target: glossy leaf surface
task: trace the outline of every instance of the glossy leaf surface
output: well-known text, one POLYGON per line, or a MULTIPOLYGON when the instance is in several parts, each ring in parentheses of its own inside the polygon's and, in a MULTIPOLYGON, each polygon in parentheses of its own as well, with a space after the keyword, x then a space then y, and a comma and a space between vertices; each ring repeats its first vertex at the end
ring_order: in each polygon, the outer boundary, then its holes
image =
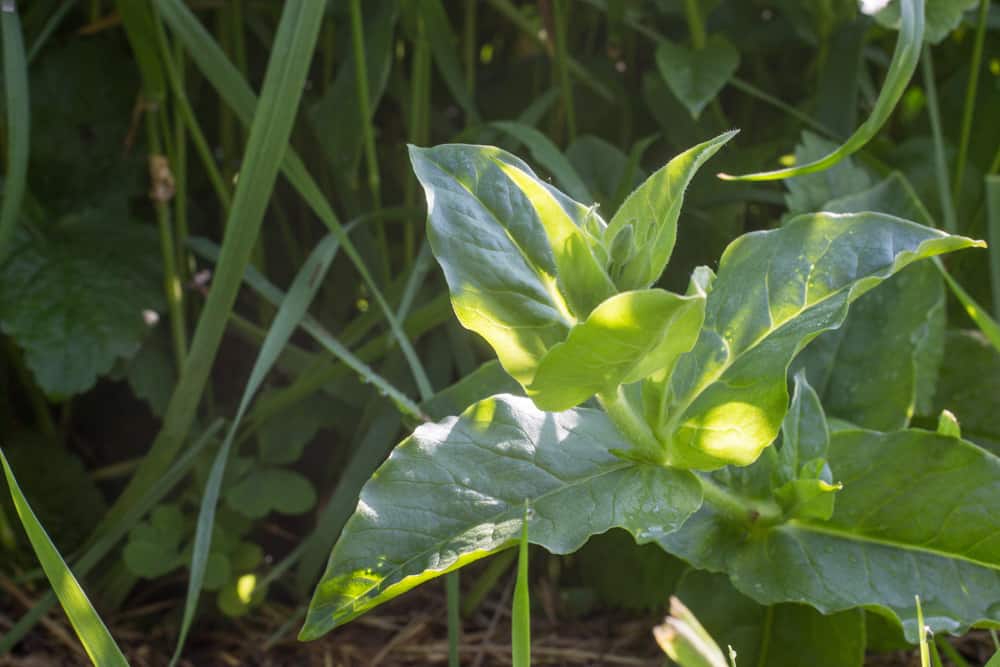
POLYGON ((1000 610, 1000 515, 993 511, 1000 488, 1000 459, 972 444, 928 431, 910 430, 887 433, 847 429, 833 434, 828 454, 833 477, 844 485, 837 495, 835 513, 830 521, 788 521, 769 528, 726 521, 707 504, 685 524, 684 530, 658 540, 663 547, 699 568, 727 572, 737 589, 761 603, 802 602, 827 614, 860 606, 880 607, 895 614, 902 622, 911 642, 918 636, 913 595, 920 594, 928 624, 936 631, 958 632, 979 621, 996 621, 1000 610))
POLYGON ((602 412, 580 408, 557 414, 540 412, 528 399, 502 395, 475 404, 460 417, 421 426, 398 447, 362 490, 357 511, 346 525, 312 601, 301 639, 312 639, 427 580, 517 543, 522 526, 525 500, 530 501, 533 511, 528 540, 558 554, 577 550, 589 536, 618 526, 648 538, 675 530, 701 503, 700 485, 690 473, 639 464, 614 456, 609 450, 628 446, 602 412))
POLYGON ((667 448, 667 461, 673 465, 713 470, 729 463, 748 465, 775 439, 787 407, 786 370, 793 357, 816 335, 843 323, 849 303, 915 260, 982 244, 879 213, 846 215, 822 214, 798 217, 781 229, 744 235, 732 243, 722 257, 718 274, 707 300, 704 326, 694 349, 678 361, 657 435, 667 448))
POLYGON ((677 222, 687 187, 701 166, 737 134, 733 131, 725 133, 679 154, 666 165, 651 175, 647 180, 628 196, 613 217, 604 233, 604 245, 610 249, 619 235, 629 225, 632 229, 631 256, 618 267, 612 266, 613 279, 620 290, 644 289, 658 280, 673 252, 677 235, 677 222))
POLYGON ((415 172, 427 195, 429 216, 428 235, 435 254, 446 276, 456 314, 464 326, 480 334, 492 345, 505 369, 524 386, 530 385, 542 356, 554 345, 564 340, 571 326, 588 315, 593 308, 616 291, 604 269, 604 261, 594 255, 601 242, 583 227, 589 219, 601 231, 605 226, 594 211, 573 201, 538 178, 523 161, 497 148, 465 145, 445 145, 427 149, 411 147, 410 154, 415 172))
POLYGON ((616 389, 620 384, 636 382, 662 369, 672 367, 677 358, 693 347, 704 317, 705 295, 681 296, 659 289, 624 292, 613 296, 598 306, 589 317, 571 330, 565 342, 555 345, 543 358, 528 394, 540 409, 554 411, 564 410, 581 403, 595 394, 616 389))

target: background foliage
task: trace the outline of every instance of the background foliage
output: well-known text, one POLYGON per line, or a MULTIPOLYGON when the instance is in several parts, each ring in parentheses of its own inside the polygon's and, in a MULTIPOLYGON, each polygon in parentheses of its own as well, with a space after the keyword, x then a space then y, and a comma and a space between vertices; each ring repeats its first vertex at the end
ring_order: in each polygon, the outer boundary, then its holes
MULTIPOLYGON (((852 0, 464 0, 355 0, 311 7, 248 0, 131 2, 38 0, 4 9, 4 206, 0 220, 1 445, 39 519, 100 608, 113 611, 149 599, 167 602, 153 622, 171 627, 170 642, 196 618, 261 618, 275 639, 295 631, 310 592, 363 484, 404 431, 501 391, 519 392, 482 341, 459 326, 426 243, 423 198, 407 157, 406 144, 485 143, 515 151, 567 193, 612 214, 638 183, 681 151, 736 127, 742 130, 711 162, 712 171, 743 173, 809 162, 841 144, 874 109, 898 35, 896 2, 871 18, 852 0)), ((927 0, 927 44, 916 74, 873 142, 829 171, 777 183, 724 182, 702 172, 691 183, 664 287, 682 292, 695 265, 713 264, 732 238, 814 209, 856 211, 870 204, 922 223, 1000 244, 1000 184, 1000 9, 983 0, 927 0)), ((843 328, 818 338, 798 359, 829 415, 876 430, 935 425, 942 408, 954 412, 966 437, 1000 454, 998 332, 976 314, 1000 315, 1000 252, 964 252, 945 260, 952 290, 932 265, 913 267, 860 300, 843 328), (871 380, 895 378, 891 394, 871 380)), ((613 531, 546 569, 566 615, 611 606, 660 609, 675 590, 699 616, 726 580, 686 570, 655 547, 633 547, 613 531), (610 572, 607 554, 633 565, 610 572)), ((27 610, 7 601, 0 650, 13 650, 52 602, 6 491, 0 498, 0 560, 4 581, 38 601, 27 610)), ((744 631, 754 638, 784 617, 810 620, 783 605, 765 609, 746 599, 744 631)))

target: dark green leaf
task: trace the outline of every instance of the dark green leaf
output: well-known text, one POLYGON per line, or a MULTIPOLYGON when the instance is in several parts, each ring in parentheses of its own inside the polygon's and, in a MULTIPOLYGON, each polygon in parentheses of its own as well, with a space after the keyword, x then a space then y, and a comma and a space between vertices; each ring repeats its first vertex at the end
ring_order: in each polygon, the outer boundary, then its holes
POLYGON ((68 223, 47 231, 47 238, 22 234, 0 276, 0 329, 15 340, 24 351, 26 361, 40 387, 51 397, 65 397, 86 391, 120 359, 134 355, 151 326, 144 319, 144 312, 150 311, 154 317, 163 305, 157 262, 159 255, 154 231, 131 223, 101 225, 68 223))
POLYGON ((310 481, 302 475, 294 471, 280 468, 255 468, 245 477, 228 490, 225 495, 225 499, 230 508, 252 519, 261 518, 272 512, 291 515, 304 513, 313 507, 316 501, 316 493, 310 481))
POLYGON ((725 576, 690 569, 680 581, 675 594, 694 613, 720 646, 732 646, 737 654, 737 665, 765 665, 769 667, 800 667, 804 664, 817 667, 860 667, 864 662, 866 642, 863 612, 854 610, 826 616, 805 605, 785 604, 763 607, 734 589, 725 576))
POLYGON ((706 105, 716 97, 738 68, 740 60, 740 54, 732 44, 722 35, 711 35, 704 48, 696 50, 664 40, 658 45, 656 53, 656 62, 660 73, 673 93, 687 108, 695 119, 699 116, 706 105))
POLYGON ((363 489, 357 511, 347 524, 315 593, 301 637, 310 640, 427 580, 517 543, 526 499, 535 511, 529 527, 529 540, 555 553, 569 553, 580 547, 588 536, 619 525, 645 540, 673 530, 700 504, 700 485, 690 473, 639 464, 616 457, 608 450, 628 447, 603 413, 580 408, 558 414, 542 413, 526 398, 499 396, 475 404, 460 417, 422 426, 398 447, 363 489))
POLYGON ((1000 355, 981 334, 975 331, 956 331, 948 332, 945 340, 944 355, 948 362, 942 365, 932 409, 929 414, 938 413, 942 410, 949 410, 955 415, 961 425, 964 436, 1000 455, 1000 355))
POLYGON ((667 550, 701 568, 727 572, 736 588, 764 605, 791 602, 809 603, 825 614, 862 606, 880 608, 902 620, 907 637, 914 642, 918 635, 913 595, 919 593, 933 631, 959 632, 977 622, 996 619, 1000 606, 1000 515, 989 510, 1000 490, 1000 459, 971 444, 927 431, 911 430, 887 433, 846 429, 833 434, 828 455, 834 479, 843 483, 831 521, 793 520, 770 527, 737 524, 724 519, 706 504, 681 530, 657 541, 667 550))

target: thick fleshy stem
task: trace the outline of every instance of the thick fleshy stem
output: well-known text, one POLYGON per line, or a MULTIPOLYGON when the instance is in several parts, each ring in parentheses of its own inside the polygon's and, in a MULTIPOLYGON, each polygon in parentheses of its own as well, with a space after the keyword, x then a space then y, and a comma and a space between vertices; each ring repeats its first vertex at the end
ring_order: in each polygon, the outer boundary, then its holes
POLYGON ((728 519, 738 523, 766 526, 779 523, 785 518, 780 506, 774 500, 763 500, 747 498, 730 490, 719 484, 707 475, 703 474, 698 476, 702 486, 704 500, 708 503, 720 514, 728 519))
POLYGON ((655 464, 665 464, 665 451, 642 415, 637 412, 624 394, 623 387, 619 387, 613 392, 603 392, 597 395, 598 400, 614 424, 634 448, 638 457, 655 464))

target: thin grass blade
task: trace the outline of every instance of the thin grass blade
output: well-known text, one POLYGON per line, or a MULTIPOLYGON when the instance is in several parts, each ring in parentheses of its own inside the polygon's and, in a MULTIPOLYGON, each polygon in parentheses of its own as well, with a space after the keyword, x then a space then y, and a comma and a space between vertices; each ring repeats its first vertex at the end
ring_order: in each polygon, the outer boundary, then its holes
MULTIPOLYGON (((74 564, 74 571, 82 577, 95 567, 130 530, 185 477, 199 456, 221 431, 222 421, 218 419, 206 430, 146 492, 136 503, 128 508, 118 521, 111 525, 83 554, 74 564)), ((0 640, 0 655, 6 654, 19 642, 56 602, 56 596, 49 590, 0 640)))
POLYGON ((919 63, 925 28, 925 0, 901 0, 901 21, 899 35, 895 49, 883 86, 870 115, 854 134, 833 152, 813 162, 779 170, 740 175, 718 174, 724 180, 768 181, 784 179, 825 170, 861 149, 873 138, 888 120, 903 94, 919 63))
POLYGON ((127 667, 127 661, 87 597, 84 591, 38 520, 18 484, 4 454, 0 449, 0 459, 17 513, 42 567, 85 650, 93 663, 99 667, 127 667))
POLYGON ((513 595, 512 614, 512 662, 514 667, 530 667, 531 661, 530 600, 528 533, 528 527, 532 514, 531 506, 526 500, 518 552, 518 571, 513 595))
POLYGON ((0 30, 3 40, 3 61, 7 115, 6 139, 7 147, 7 168, 4 177, 4 193, 2 207, 0 211, 0 266, 5 262, 17 224, 25 191, 29 151, 30 119, 27 68, 20 21, 15 2, 3 2, 0 12, 0 30))
POLYGON ((112 508, 106 520, 115 520, 168 467, 180 448, 194 418, 239 289, 245 268, 249 263, 280 165, 274 158, 286 150, 325 8, 323 3, 292 3, 285 5, 263 84, 261 100, 254 117, 216 272, 186 360, 166 411, 163 427, 136 473, 112 508))
MULTIPOLYGON (((194 14, 179 0, 158 0, 158 7, 162 18, 171 28, 176 38, 183 43, 196 66, 244 125, 249 125, 258 103, 249 85, 194 14)), ((331 206, 297 154, 291 147, 283 146, 275 151, 275 155, 284 153, 281 169, 287 179, 331 232, 337 235, 344 251, 352 261, 386 319, 391 331, 406 359, 422 396, 434 395, 431 384, 413 347, 354 244, 347 235, 331 206)))
POLYGON ((339 248, 337 238, 329 234, 313 251, 296 276, 281 304, 258 354, 242 396, 236 415, 216 456, 203 494, 196 528, 184 614, 177 646, 171 664, 176 664, 182 653, 184 644, 195 614, 204 579, 210 548, 216 510, 228 457, 238 429, 251 402, 297 327, 303 318, 339 248))
POLYGON ((1000 326, 988 313, 983 307, 979 305, 965 289, 950 275, 939 260, 935 258, 935 264, 951 291, 959 301, 968 315, 998 352, 1000 352, 1000 326))
POLYGON ((1000 317, 1000 176, 990 175, 985 178, 985 185, 987 209, 987 238, 990 245, 989 249, 990 269, 993 305, 993 317, 1000 317))

